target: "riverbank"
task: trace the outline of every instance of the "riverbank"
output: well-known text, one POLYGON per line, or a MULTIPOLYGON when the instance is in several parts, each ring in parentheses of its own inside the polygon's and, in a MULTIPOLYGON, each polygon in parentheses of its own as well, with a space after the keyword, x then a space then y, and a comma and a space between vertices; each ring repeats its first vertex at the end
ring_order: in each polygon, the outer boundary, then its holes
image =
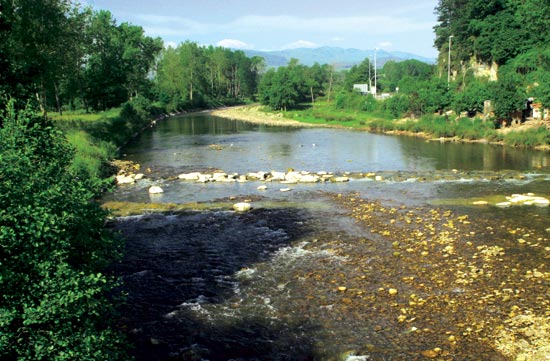
POLYGON ((431 141, 492 144, 519 147, 526 147, 541 150, 550 150, 550 136, 544 123, 536 121, 530 121, 520 125, 516 125, 500 129, 496 129, 488 122, 472 119, 465 119, 452 122, 442 117, 430 117, 418 119, 402 119, 394 120, 378 118, 368 118, 364 113, 352 112, 340 118, 342 120, 323 120, 318 118, 314 111, 273 112, 264 110, 264 107, 257 105, 247 105, 209 111, 212 115, 224 118, 235 119, 252 123, 278 126, 301 127, 320 127, 347 128, 391 135, 403 135, 423 138, 431 141))
MULTIPOLYGON (((262 111, 263 107, 258 105, 246 105, 242 106, 238 106, 218 109, 208 111, 211 115, 223 118, 232 119, 257 124, 273 126, 298 127, 315 127, 320 125, 301 122, 288 118, 286 118, 282 112, 268 112, 262 111)), ((327 127, 331 125, 323 125, 327 127)))

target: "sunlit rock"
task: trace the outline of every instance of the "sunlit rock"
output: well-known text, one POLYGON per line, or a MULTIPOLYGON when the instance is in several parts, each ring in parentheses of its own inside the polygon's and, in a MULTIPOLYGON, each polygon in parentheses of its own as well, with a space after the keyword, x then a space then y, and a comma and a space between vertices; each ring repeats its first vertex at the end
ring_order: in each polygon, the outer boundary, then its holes
POLYGON ((201 175, 201 173, 197 172, 191 172, 193 173, 180 174, 178 177, 179 179, 184 180, 198 180, 201 175))
POLYGON ((496 203, 495 206, 502 208, 507 208, 511 206, 513 204, 510 202, 498 202, 500 203, 496 203))
POLYGON ((286 173, 282 172, 272 171, 270 173, 270 180, 275 181, 284 181, 285 179, 286 173))
POLYGON ((333 177, 329 179, 331 180, 329 181, 338 183, 343 182, 349 182, 350 180, 350 178, 345 176, 341 176, 339 177, 333 177))
POLYGON ((120 185, 125 184, 131 184, 135 183, 135 176, 131 175, 120 174, 122 175, 116 175, 116 183, 120 185))
POLYGON ((315 175, 305 174, 307 175, 302 175, 298 178, 298 182, 303 183, 315 183, 319 182, 319 177, 315 175))
POLYGON ((298 172, 291 171, 287 173, 286 173, 285 177, 285 181, 294 182, 298 182, 299 178, 300 180, 301 174, 298 172))
POLYGON ((212 179, 212 175, 208 174, 200 174, 200 175, 197 180, 197 182, 202 183, 206 183, 211 181, 212 179))
POLYGON ((149 194, 159 194, 164 192, 162 188, 158 186, 151 186, 149 189, 149 194))
POLYGON ((250 210, 251 208, 251 204, 246 202, 241 202, 233 205, 233 209, 238 212, 245 212, 250 210))

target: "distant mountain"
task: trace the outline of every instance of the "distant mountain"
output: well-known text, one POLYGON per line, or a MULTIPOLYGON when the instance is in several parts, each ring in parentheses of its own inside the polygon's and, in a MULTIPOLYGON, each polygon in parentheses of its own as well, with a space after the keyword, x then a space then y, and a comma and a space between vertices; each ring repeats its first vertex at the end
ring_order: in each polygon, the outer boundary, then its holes
MULTIPOLYGON (((290 49, 278 51, 266 51, 244 50, 248 57, 257 56, 263 57, 266 61, 267 66, 272 67, 285 66, 291 58, 295 58, 299 60, 301 64, 311 66, 316 62, 320 64, 333 64, 337 69, 348 68, 361 62, 366 58, 370 58, 374 63, 374 50, 347 49, 335 47, 321 47, 317 48, 304 48, 290 49)), ((376 50, 377 67, 382 67, 388 60, 399 61, 414 59, 430 64, 435 64, 436 60, 404 52, 389 52, 382 50, 376 50)))

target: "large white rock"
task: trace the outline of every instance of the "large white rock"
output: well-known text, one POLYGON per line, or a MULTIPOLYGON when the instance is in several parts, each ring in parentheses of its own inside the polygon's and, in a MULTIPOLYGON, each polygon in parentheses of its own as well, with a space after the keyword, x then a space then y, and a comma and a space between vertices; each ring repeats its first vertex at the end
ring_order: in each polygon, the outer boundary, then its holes
POLYGON ((152 194, 159 194, 164 192, 162 188, 158 186, 151 186, 149 189, 149 193, 152 194))
POLYGON ((135 183, 135 177, 132 175, 126 175, 122 174, 124 175, 117 175, 116 178, 116 183, 120 185, 125 184, 131 184, 135 183))
POLYGON ((339 177, 334 177, 330 178, 330 181, 333 182, 338 182, 336 183, 343 182, 349 182, 350 180, 350 178, 349 177, 341 176, 339 177))
POLYGON ((276 181, 284 181, 285 179, 286 174, 283 172, 271 171, 271 177, 270 175, 271 180, 276 181))
POLYGON ((212 179, 212 175, 208 174, 200 174, 199 179, 198 177, 197 182, 202 183, 206 183, 211 181, 212 179))
POLYGON ((320 180, 319 176, 315 175, 305 174, 307 175, 302 175, 298 180, 298 182, 303 183, 316 183, 320 180))
POLYGON ((247 211, 251 209, 251 204, 246 202, 241 202, 233 205, 233 209, 238 212, 243 212, 247 211))
POLYGON ((198 180, 201 175, 201 173, 197 172, 191 172, 193 173, 189 173, 181 174, 177 177, 182 180, 198 180))

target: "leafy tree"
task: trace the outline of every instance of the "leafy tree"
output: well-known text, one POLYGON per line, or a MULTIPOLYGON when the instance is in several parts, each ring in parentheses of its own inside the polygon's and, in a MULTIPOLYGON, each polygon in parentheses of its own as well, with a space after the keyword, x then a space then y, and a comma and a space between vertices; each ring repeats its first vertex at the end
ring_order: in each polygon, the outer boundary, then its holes
POLYGON ((147 76, 158 53, 162 48, 162 42, 158 39, 143 37, 143 28, 123 23, 119 27, 109 11, 99 11, 93 15, 88 30, 89 41, 87 59, 85 63, 85 81, 86 87, 84 96, 89 104, 95 109, 102 110, 119 105, 137 95, 142 90, 147 87, 147 76))
POLYGON ((453 108, 457 114, 458 113, 465 111, 470 115, 475 115, 476 113, 483 112, 485 100, 490 100, 491 94, 488 82, 480 80, 471 83, 461 92, 456 93, 453 104, 453 108))
POLYGON ((497 82, 493 84, 492 89, 494 104, 494 112, 498 120, 503 120, 507 121, 511 120, 512 113, 522 110, 526 97, 525 91, 523 85, 523 80, 520 74, 519 74, 510 66, 500 67, 499 74, 499 78, 497 82))
POLYGON ((259 86, 260 94, 260 99, 262 103, 267 105, 274 109, 286 110, 295 107, 301 102, 306 101, 308 96, 313 86, 312 78, 308 78, 308 67, 298 64, 298 59, 291 59, 288 66, 280 67, 276 70, 271 70, 266 73, 262 79, 259 86))
POLYGON ((385 63, 381 71, 382 75, 380 82, 383 88, 388 91, 393 92, 398 88, 401 90, 398 83, 405 77, 412 77, 415 81, 422 80, 428 80, 434 75, 434 66, 428 64, 414 59, 410 59, 401 62, 389 61, 385 63))
POLYGON ((0 235, 0 358, 28 360, 123 359, 124 348, 121 336, 111 328, 112 305, 105 295, 113 288, 113 281, 100 272, 118 252, 118 245, 104 229, 105 214, 96 203, 89 200, 96 194, 69 169, 73 153, 63 136, 46 120, 28 111, 15 112, 12 104, 0 116, 3 124, 0 133, 0 235))

